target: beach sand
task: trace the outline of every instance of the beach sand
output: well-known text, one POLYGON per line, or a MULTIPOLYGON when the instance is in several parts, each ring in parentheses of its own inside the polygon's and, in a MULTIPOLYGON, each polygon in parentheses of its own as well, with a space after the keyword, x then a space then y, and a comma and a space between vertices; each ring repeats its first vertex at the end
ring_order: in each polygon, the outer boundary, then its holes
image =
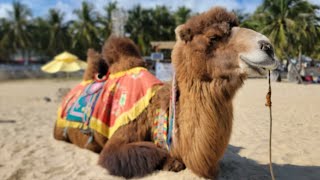
MULTIPOLYGON (((89 151, 61 141, 54 140, 52 134, 57 109, 59 102, 56 95, 59 88, 71 88, 79 82, 79 80, 21 80, 15 81, 0 82, 0 180, 26 179, 30 180, 37 179, 43 180, 52 179, 85 179, 123 179, 118 177, 108 175, 107 171, 97 165, 98 155, 89 151), (44 97, 52 98, 52 102, 45 102, 44 97)), ((272 154, 274 171, 277 179, 289 180, 320 179, 320 85, 300 85, 282 82, 284 83, 272 83, 273 91, 272 97, 273 107, 273 149, 272 154)), ((220 164, 220 170, 219 179, 254 180, 270 179, 268 166, 269 116, 268 108, 264 107, 267 88, 267 79, 251 79, 246 81, 244 86, 238 93, 234 101, 234 123, 231 141, 223 159, 220 164)), ((200 179, 187 169, 178 173, 158 171, 141 179, 200 179)))

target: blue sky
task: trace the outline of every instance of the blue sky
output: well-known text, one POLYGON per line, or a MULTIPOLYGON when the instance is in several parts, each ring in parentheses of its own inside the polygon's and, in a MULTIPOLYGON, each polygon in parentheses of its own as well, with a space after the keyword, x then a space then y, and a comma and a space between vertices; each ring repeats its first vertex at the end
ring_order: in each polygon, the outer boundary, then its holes
MULTIPOLYGON (((235 9, 241 9, 247 12, 253 12, 258 5, 260 5, 263 0, 117 0, 118 6, 127 9, 129 9, 135 5, 140 3, 143 7, 150 8, 154 7, 157 5, 165 5, 169 7, 173 10, 180 6, 185 6, 191 9, 195 12, 201 12, 205 11, 211 7, 216 5, 223 6, 230 10, 235 9)), ((75 15, 73 14, 73 10, 81 6, 81 0, 19 0, 33 10, 33 16, 46 16, 50 8, 55 8, 59 9, 66 14, 66 20, 75 19, 75 15)), ((13 0, 0 0, 0 17, 7 17, 7 11, 11 9, 11 4, 13 0)), ((115 0, 87 0, 95 5, 96 10, 102 12, 102 7, 109 2, 115 0)), ((313 3, 320 5, 320 0, 308 0, 313 3)))

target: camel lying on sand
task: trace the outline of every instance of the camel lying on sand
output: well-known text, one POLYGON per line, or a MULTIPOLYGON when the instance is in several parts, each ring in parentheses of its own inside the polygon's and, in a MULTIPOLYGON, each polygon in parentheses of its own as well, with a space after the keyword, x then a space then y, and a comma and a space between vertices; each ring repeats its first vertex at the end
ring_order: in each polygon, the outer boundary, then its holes
MULTIPOLYGON (((105 168, 113 175, 122 176, 127 178, 143 176, 159 169, 174 171, 179 171, 187 167, 199 176, 209 178, 216 178, 219 167, 219 161, 222 157, 226 149, 231 135, 233 114, 232 101, 236 92, 241 87, 249 72, 264 75, 267 69, 275 69, 277 64, 272 46, 265 36, 252 30, 238 27, 236 16, 222 8, 214 8, 209 11, 193 17, 184 24, 177 27, 175 31, 177 40, 172 53, 172 61, 175 72, 174 85, 161 83, 154 79, 150 87, 153 91, 144 108, 140 109, 139 113, 129 117, 115 130, 110 131, 103 128, 94 129, 99 123, 96 119, 94 110, 91 120, 95 125, 86 132, 74 126, 67 127, 60 123, 62 115, 60 111, 54 131, 54 137, 59 140, 68 141, 81 147, 100 153, 99 164, 105 168), (165 132, 159 132, 164 128, 165 132)), ((103 48, 102 56, 106 61, 109 67, 109 78, 106 82, 111 81, 110 77, 121 77, 127 74, 137 77, 141 71, 149 76, 143 68, 144 64, 136 46, 132 41, 126 38, 111 37, 106 42, 103 48)), ((91 64, 85 74, 84 80, 92 79, 97 70, 100 55, 91 51, 88 54, 91 64)), ((107 95, 104 94, 98 97, 98 102, 107 95)))

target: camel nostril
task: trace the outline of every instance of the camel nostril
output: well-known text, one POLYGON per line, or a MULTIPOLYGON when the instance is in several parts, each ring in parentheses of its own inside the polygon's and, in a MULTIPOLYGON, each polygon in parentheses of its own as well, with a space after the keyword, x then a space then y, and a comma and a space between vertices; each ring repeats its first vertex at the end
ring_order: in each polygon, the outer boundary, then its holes
POLYGON ((258 42, 260 46, 260 49, 266 52, 269 56, 273 56, 274 54, 273 48, 271 44, 268 42, 264 40, 262 40, 258 41, 258 42))

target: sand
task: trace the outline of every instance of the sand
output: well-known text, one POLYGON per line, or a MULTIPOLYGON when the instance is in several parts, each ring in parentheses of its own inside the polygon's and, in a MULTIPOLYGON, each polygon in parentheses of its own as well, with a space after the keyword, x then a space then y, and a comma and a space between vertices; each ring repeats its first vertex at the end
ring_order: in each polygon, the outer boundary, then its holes
MULTIPOLYGON (((54 140, 52 136, 52 131, 59 102, 56 97, 57 89, 71 87, 80 82, 77 80, 22 80, 20 81, 0 82, 0 180, 26 179, 30 180, 37 179, 43 180, 50 179, 86 179, 123 179, 108 175, 107 171, 97 165, 98 154, 77 147, 71 144, 54 140), (52 98, 52 102, 45 102, 44 97, 52 98)), ((301 85, 286 83, 273 83, 273 114, 274 118, 273 141, 273 166, 277 179, 291 180, 298 179, 320 179, 320 85, 301 85)), ((264 106, 267 87, 267 79, 250 79, 245 82, 245 86, 239 91, 234 101, 234 125, 230 144, 223 159, 220 164, 221 168, 218 179, 253 179, 257 180, 270 179, 268 167, 268 146, 269 118, 268 109, 264 106)), ((187 169, 178 173, 159 171, 141 179, 200 179, 187 169)))

